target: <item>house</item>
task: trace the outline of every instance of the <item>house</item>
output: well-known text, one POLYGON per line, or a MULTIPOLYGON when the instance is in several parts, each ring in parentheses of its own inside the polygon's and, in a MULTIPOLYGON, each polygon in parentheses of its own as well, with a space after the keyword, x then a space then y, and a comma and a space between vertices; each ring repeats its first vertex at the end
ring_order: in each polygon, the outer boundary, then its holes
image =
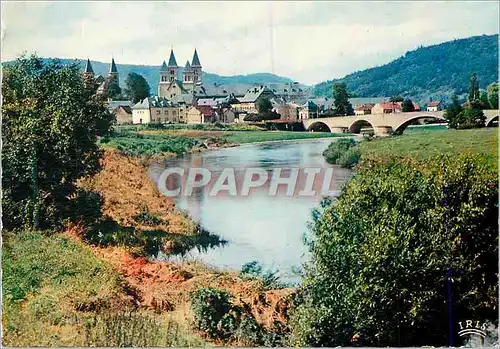
POLYGON ((258 104, 261 100, 266 99, 276 99, 277 97, 270 89, 265 86, 261 85, 260 87, 255 87, 247 90, 246 94, 240 99, 240 103, 234 104, 233 103, 233 107, 236 112, 243 112, 249 114, 258 114, 258 104))
POLYGON ((427 111, 431 112, 440 111, 441 109, 441 102, 439 101, 431 101, 428 105, 427 107, 427 111))
POLYGON ((132 107, 132 120, 133 124, 162 123, 186 123, 186 105, 175 104, 168 100, 157 96, 151 96, 153 97, 148 97, 139 102, 132 107))
POLYGON ((235 120, 235 113, 228 107, 222 107, 215 110, 215 122, 226 123, 233 123, 235 120))
POLYGON ((207 123, 212 122, 214 121, 215 113, 214 111, 211 107, 207 106, 193 106, 187 110, 187 123, 190 124, 203 124, 207 123))
POLYGON ((371 114, 383 114, 394 113, 398 113, 402 112, 401 103, 402 102, 386 102, 384 103, 379 103, 375 104, 371 110, 371 114))
POLYGON ((354 108, 355 115, 367 115, 372 113, 372 108, 376 105, 374 104, 362 104, 364 105, 359 105, 354 108))
POLYGON ((275 109, 275 110, 279 115, 280 113, 280 120, 287 120, 294 121, 298 120, 299 116, 299 110, 301 107, 300 105, 293 103, 285 103, 278 105, 275 109))
POLYGON ((132 110, 130 106, 126 105, 120 105, 111 112, 114 114, 116 123, 120 125, 125 124, 132 124, 133 122, 132 110))
POLYGON ((303 120, 313 118, 318 118, 319 114, 319 108, 313 101, 309 100, 306 103, 299 108, 299 120, 303 120))

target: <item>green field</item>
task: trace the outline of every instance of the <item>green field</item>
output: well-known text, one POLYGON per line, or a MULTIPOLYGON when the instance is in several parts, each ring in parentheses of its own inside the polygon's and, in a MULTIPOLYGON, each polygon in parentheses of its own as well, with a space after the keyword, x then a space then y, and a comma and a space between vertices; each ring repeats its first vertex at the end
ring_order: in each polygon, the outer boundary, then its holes
POLYGON ((396 136, 376 139, 371 141, 363 141, 360 144, 363 159, 395 156, 398 157, 409 157, 421 160, 430 159, 440 154, 457 155, 468 152, 472 153, 483 154, 488 157, 495 166, 498 166, 498 128, 482 128, 484 129, 461 130, 442 129, 424 130, 396 136))

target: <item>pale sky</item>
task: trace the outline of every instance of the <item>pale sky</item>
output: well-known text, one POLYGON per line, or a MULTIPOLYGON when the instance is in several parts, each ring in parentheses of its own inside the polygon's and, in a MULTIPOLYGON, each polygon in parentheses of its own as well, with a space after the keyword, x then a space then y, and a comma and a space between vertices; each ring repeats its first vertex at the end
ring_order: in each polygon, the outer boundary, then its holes
POLYGON ((179 65, 192 59, 193 49, 197 48, 204 71, 224 75, 230 75, 269 72, 292 78, 302 83, 309 84, 343 76, 349 73, 389 62, 409 50, 458 38, 484 34, 497 34, 499 30, 499 5, 498 1, 478 2, 296 2, 46 2, 8 2, 2 1, 2 61, 13 59, 24 51, 35 52, 42 57, 85 58, 108 62, 113 55, 117 63, 160 65, 163 60, 167 60, 172 45, 179 65))

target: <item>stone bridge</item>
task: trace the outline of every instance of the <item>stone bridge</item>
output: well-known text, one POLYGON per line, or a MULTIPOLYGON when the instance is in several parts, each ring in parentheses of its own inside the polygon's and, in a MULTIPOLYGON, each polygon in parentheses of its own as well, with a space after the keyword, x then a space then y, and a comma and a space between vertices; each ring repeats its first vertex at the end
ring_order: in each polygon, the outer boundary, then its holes
MULTIPOLYGON (((431 118, 444 121, 443 111, 430 112, 426 111, 418 112, 393 113, 385 114, 374 114, 317 118, 302 120, 306 130, 311 131, 328 130, 334 133, 360 133, 363 128, 369 128, 373 129, 374 135, 383 136, 393 133, 401 134, 408 126, 417 120, 427 118, 431 118)), ((493 122, 498 120, 499 114, 499 110, 483 110, 486 117, 486 126, 493 126, 493 122)))

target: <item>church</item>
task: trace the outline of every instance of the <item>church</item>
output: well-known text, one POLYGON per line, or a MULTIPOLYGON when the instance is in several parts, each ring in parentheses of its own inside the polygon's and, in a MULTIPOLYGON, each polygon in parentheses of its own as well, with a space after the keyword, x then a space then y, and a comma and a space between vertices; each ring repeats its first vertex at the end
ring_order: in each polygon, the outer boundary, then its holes
POLYGON ((180 68, 177 64, 173 49, 171 49, 168 65, 164 60, 160 70, 160 80, 158 88, 158 96, 170 100, 175 100, 182 95, 194 95, 202 89, 202 68, 196 49, 195 49, 191 63, 187 61, 181 75, 180 72, 180 68), (179 75, 183 76, 179 80, 179 75))

